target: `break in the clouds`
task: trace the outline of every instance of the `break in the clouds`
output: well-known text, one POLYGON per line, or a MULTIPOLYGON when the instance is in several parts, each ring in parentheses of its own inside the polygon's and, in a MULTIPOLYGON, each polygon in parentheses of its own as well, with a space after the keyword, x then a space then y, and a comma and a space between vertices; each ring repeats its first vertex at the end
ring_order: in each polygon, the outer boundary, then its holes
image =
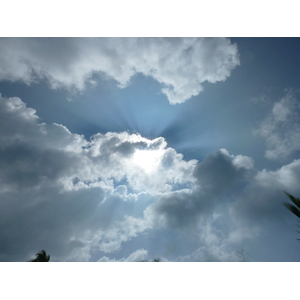
POLYGON ((85 38, 1 38, 0 43, 0 80, 21 81, 28 84, 46 78, 54 89, 62 87, 72 89, 83 90, 88 84, 97 85, 94 75, 103 74, 102 79, 113 79, 123 88, 130 84, 130 80, 134 75, 139 73, 151 77, 161 83, 162 87, 161 91, 165 94, 171 104, 182 103, 190 98, 199 94, 203 89, 202 83, 206 81, 213 83, 225 80, 239 63, 239 56, 237 46, 225 38, 101 38, 97 39, 85 38))

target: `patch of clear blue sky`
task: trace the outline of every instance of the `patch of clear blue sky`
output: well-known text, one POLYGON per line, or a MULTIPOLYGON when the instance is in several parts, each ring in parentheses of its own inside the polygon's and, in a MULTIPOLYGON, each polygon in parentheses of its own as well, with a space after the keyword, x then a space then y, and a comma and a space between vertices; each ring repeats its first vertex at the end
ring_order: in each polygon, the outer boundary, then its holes
POLYGON ((120 131, 139 132, 143 137, 154 138, 161 136, 165 137, 169 146, 184 154, 186 160, 194 158, 200 160, 221 148, 227 148, 231 154, 241 154, 251 156, 262 167, 277 167, 276 162, 269 162, 264 157, 264 141, 252 133, 266 115, 270 107, 261 103, 251 101, 251 99, 262 96, 268 97, 272 102, 277 101, 284 95, 284 88, 298 88, 300 81, 300 38, 231 38, 232 43, 237 43, 240 55, 241 65, 232 70, 230 77, 223 82, 218 82, 214 84, 204 83, 204 91, 182 104, 176 105, 170 105, 165 95, 160 92, 162 86, 151 78, 140 75, 133 76, 128 87, 123 89, 117 88, 117 82, 104 80, 100 75, 93 75, 98 82, 97 86, 88 88, 81 94, 72 94, 63 89, 59 90, 51 90, 45 81, 28 86, 21 83, 0 82, 0 91, 4 97, 18 96, 30 107, 35 108, 42 122, 63 124, 73 133, 84 134, 87 139, 92 135, 98 132, 105 133, 109 131, 120 131))

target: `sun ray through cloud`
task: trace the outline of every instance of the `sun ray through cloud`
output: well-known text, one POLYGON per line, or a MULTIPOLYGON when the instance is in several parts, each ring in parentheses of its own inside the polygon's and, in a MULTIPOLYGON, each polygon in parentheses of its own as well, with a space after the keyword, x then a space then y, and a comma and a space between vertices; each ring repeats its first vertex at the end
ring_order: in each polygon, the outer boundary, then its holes
POLYGON ((299 73, 296 66, 300 65, 300 39, 284 39, 196 38, 0 38, 0 229, 0 261, 28 261, 43 248, 51 257, 51 261, 152 261, 157 257, 160 262, 169 261, 296 261, 300 259, 298 246, 295 242, 294 221, 282 204, 286 200, 283 191, 299 197, 300 164, 299 153, 299 73))

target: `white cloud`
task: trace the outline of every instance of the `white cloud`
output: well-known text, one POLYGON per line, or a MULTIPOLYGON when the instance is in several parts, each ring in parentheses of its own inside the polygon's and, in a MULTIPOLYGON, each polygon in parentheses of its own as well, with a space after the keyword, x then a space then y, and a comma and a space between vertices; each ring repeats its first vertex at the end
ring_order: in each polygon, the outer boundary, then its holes
POLYGON ((51 260, 89 260, 91 249, 97 249, 107 253, 120 249, 121 245, 149 228, 151 224, 143 218, 143 212, 147 206, 157 200, 157 196, 174 188, 180 189, 179 185, 190 185, 195 181, 193 173, 197 160, 184 161, 183 156, 167 146, 165 140, 161 137, 151 141, 136 134, 118 133, 97 134, 88 141, 82 136, 72 133, 65 127, 59 124, 49 124, 41 123, 34 110, 28 107, 18 98, 0 98, 0 128, 1 132, 0 159, 0 209, 3 213, 0 222, 0 226, 7 229, 1 232, 0 260, 26 260, 35 251, 45 248, 51 255, 51 260), (148 172, 134 162, 134 153, 139 150, 148 151, 161 151, 156 169, 148 172), (17 254, 14 249, 20 249, 17 254))
POLYGON ((252 158, 250 157, 245 156, 241 155, 234 156, 229 154, 228 150, 224 149, 220 149, 220 152, 224 153, 227 156, 231 158, 232 158, 232 164, 238 169, 244 168, 245 169, 249 169, 249 170, 253 168, 254 162, 252 158))
POLYGON ((254 235, 250 234, 251 230, 246 231, 237 226, 228 213, 228 210, 223 206, 222 208, 205 220, 205 222, 200 222, 193 234, 193 239, 198 239, 201 246, 188 255, 179 256, 177 261, 245 261, 250 260, 243 241, 253 240, 254 235))
POLYGON ((166 148, 167 144, 161 137, 151 141, 136 134, 122 133, 95 134, 88 142, 83 136, 71 133, 65 126, 58 124, 50 124, 40 123, 34 109, 29 108, 18 98, 11 98, 7 99, 0 96, 0 113, 1 119, 0 138, 2 143, 0 147, 4 151, 2 157, 11 162, 10 173, 18 162, 13 160, 12 154, 22 153, 23 159, 26 154, 28 163, 22 166, 22 173, 29 181, 30 177, 25 175, 32 167, 33 162, 36 167, 34 171, 40 173, 39 178, 50 176, 50 172, 57 172, 60 168, 65 175, 60 174, 60 182, 68 189, 75 188, 73 181, 76 180, 76 188, 80 186, 86 186, 86 182, 96 184, 99 178, 107 182, 112 178, 119 181, 126 177, 130 187, 138 191, 144 190, 154 192, 158 192, 171 189, 170 184, 185 183, 193 180, 192 174, 196 161, 184 162, 182 155, 178 154, 172 149, 166 148), (159 151, 156 168, 149 172, 142 166, 136 163, 134 154, 138 151, 144 151, 151 154, 159 151), (169 160, 166 166, 165 160, 169 160))
POLYGON ((266 139, 266 143, 267 149, 265 153, 265 158, 272 159, 285 158, 295 151, 300 149, 300 127, 299 123, 300 107, 293 92, 289 92, 282 99, 274 103, 272 110, 262 123, 259 128, 254 131, 254 133, 258 134, 266 139))
POLYGON ((115 261, 122 262, 134 262, 145 261, 148 255, 148 251, 144 249, 138 249, 127 257, 128 258, 123 258, 118 260, 114 259, 110 259, 106 256, 104 256, 97 261, 99 262, 117 262, 115 261))
MULTIPOLYGON (((266 227, 262 224, 266 220, 281 220, 285 210, 282 204, 285 199, 284 190, 296 195, 300 192, 298 185, 300 178, 300 166, 299 159, 275 171, 263 170, 254 174, 252 157, 231 154, 224 148, 207 157, 201 163, 195 160, 185 161, 182 155, 167 146, 166 141, 161 137, 151 140, 136 134, 110 132, 106 134, 96 134, 89 141, 79 135, 72 133, 62 125, 41 123, 34 110, 30 109, 18 98, 7 99, 0 96, 0 128, 1 132, 0 157, 0 227, 7 229, 0 232, 0 260, 5 261, 27 260, 38 251, 44 248, 50 253, 52 261, 88 261, 93 252, 101 251, 102 261, 107 260, 117 251, 121 251, 124 243, 137 245, 135 249, 141 249, 121 261, 144 259, 151 250, 136 242, 144 235, 157 230, 161 232, 177 232, 192 240, 193 246, 187 246, 185 255, 177 260, 233 261, 246 260, 247 243, 252 242, 266 227), (134 161, 136 151, 158 151, 159 155, 155 157, 155 168, 151 170, 134 161)), ((288 118, 288 113, 277 116, 280 120, 288 118)))
POLYGON ((208 247, 202 247, 194 251, 190 254, 185 256, 178 257, 178 261, 191 262, 239 262, 246 261, 249 259, 247 254, 246 252, 242 250, 238 251, 231 247, 223 244, 219 245, 216 245, 208 247))
POLYGON ((192 97, 197 95, 203 90, 202 83, 206 81, 213 83, 225 80, 239 63, 237 46, 225 38, 1 38, 0 43, 0 80, 22 81, 28 84, 46 78, 53 88, 65 87, 83 90, 88 83, 95 86, 95 80, 91 78, 93 74, 100 73, 109 78, 117 81, 120 87, 124 88, 130 83, 130 79, 137 73, 152 77, 163 85, 162 91, 167 97, 171 104, 182 103, 192 97))

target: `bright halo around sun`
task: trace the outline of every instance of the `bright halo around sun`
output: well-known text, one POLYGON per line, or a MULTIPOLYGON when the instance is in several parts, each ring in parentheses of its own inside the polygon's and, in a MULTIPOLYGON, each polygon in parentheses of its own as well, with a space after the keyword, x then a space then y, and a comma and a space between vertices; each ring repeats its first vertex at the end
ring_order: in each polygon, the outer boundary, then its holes
POLYGON ((158 167, 161 161, 161 158, 164 152, 165 151, 160 149, 158 150, 136 150, 133 156, 132 161, 134 164, 141 168, 144 172, 149 174, 150 173, 154 172, 158 167))

